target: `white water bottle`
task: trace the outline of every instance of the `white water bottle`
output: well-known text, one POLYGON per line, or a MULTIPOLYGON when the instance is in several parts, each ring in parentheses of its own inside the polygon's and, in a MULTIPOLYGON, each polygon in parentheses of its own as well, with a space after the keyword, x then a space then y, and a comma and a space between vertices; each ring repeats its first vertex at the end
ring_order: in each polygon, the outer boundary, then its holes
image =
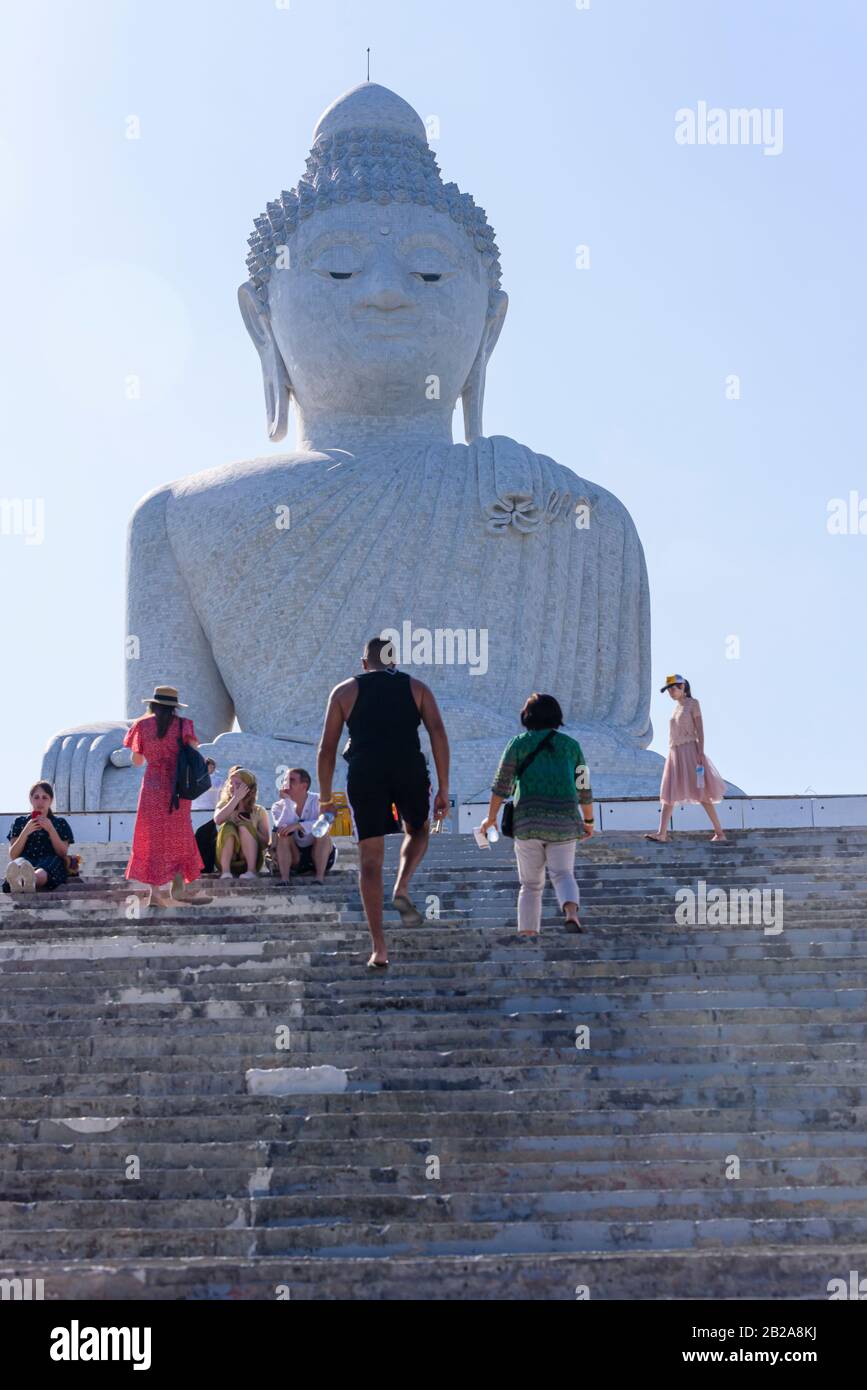
POLYGON ((499 841, 500 837, 499 831, 495 825, 491 825, 486 832, 486 837, 489 844, 493 846, 499 841))
POLYGON ((335 820, 335 813, 330 811, 323 811, 312 827, 311 833, 315 839, 323 839, 329 832, 335 820))
POLYGON ((698 764, 696 770, 696 782, 699 790, 703 790, 705 786, 705 770, 703 764, 698 764))

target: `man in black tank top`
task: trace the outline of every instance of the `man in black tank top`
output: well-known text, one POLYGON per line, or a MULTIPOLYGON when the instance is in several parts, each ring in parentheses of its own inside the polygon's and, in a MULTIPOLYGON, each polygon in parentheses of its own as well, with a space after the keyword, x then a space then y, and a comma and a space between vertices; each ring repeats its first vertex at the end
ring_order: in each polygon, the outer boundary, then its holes
POLYGON ((449 746, 445 728, 434 695, 423 683, 389 665, 390 645, 379 637, 367 643, 363 659, 364 674, 340 684, 331 692, 318 754, 317 770, 321 809, 333 809, 332 786, 337 750, 344 724, 348 725, 350 740, 344 753, 349 763, 347 794, 354 816, 359 842, 361 896, 374 948, 368 967, 385 968, 389 961, 382 927, 384 836, 405 831, 392 901, 405 926, 418 926, 424 919, 408 896, 410 881, 426 851, 429 837, 430 777, 417 732, 423 722, 429 734, 438 780, 434 814, 439 821, 448 813, 449 746), (397 808, 399 820, 394 820, 393 806, 397 808))

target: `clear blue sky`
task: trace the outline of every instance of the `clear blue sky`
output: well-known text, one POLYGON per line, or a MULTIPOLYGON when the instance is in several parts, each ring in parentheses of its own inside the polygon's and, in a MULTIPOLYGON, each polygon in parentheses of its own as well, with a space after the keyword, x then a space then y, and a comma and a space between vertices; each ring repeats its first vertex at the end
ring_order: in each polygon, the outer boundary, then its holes
POLYGON ((668 671, 684 671, 703 703, 709 752, 724 774, 753 794, 867 791, 864 745, 866 536, 827 534, 828 500, 867 492, 865 453, 864 91, 867 6, 844 0, 591 0, 589 12, 566 0, 297 0, 90 0, 75 4, 5 0, 2 10, 0 164, 4 306, 0 391, 3 498, 44 499, 44 543, 0 534, 0 580, 5 598, 0 811, 20 810, 49 735, 62 727, 123 716, 125 524, 137 499, 170 478, 269 452, 258 366, 235 304, 252 218, 302 174, 313 125, 326 104, 365 76, 365 48, 372 46, 372 76, 442 123, 436 149, 443 172, 484 205, 497 233, 512 310, 489 372, 486 431, 514 436, 616 492, 632 513, 646 549, 653 609, 655 748, 665 749, 668 705, 655 691, 668 671), (680 146, 674 140, 676 110, 698 104, 783 108, 784 147, 776 158, 756 147, 680 146), (575 269, 576 245, 590 245, 591 269, 575 269), (728 375, 741 377, 741 400, 725 399, 728 375), (127 376, 141 379, 141 400, 126 399, 127 376), (141 139, 126 139, 128 116, 139 117, 141 139), (726 659, 728 637, 740 639, 740 659, 726 659))

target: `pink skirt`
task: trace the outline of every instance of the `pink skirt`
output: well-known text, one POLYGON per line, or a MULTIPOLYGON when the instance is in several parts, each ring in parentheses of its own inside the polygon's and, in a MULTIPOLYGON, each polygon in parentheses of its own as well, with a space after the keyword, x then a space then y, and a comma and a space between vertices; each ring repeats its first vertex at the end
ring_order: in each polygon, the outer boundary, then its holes
POLYGON ((685 803, 721 802, 725 794, 725 783, 710 759, 705 754, 704 763, 705 776, 703 789, 698 788, 696 770, 698 758, 698 745, 695 741, 670 748, 663 773, 659 800, 668 804, 685 803))

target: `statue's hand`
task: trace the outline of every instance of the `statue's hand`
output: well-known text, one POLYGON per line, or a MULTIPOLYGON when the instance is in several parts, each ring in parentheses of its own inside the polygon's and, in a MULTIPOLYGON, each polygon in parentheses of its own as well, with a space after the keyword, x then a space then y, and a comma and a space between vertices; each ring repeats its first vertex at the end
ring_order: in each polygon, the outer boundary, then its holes
POLYGON ((100 810, 103 775, 107 767, 112 764, 116 753, 131 753, 122 747, 129 724, 117 721, 81 726, 60 731, 50 741, 43 756, 41 776, 53 784, 55 791, 55 807, 58 812, 69 813, 100 810))

